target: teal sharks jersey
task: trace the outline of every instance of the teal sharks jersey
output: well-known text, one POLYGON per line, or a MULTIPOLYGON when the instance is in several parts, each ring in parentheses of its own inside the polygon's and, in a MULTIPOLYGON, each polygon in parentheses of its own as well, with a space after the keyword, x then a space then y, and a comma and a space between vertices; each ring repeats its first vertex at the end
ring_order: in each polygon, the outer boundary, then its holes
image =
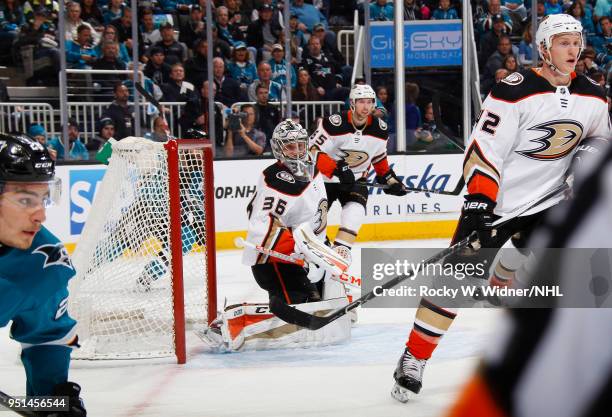
POLYGON ((68 281, 76 273, 64 245, 50 232, 43 227, 36 235, 30 248, 23 250, 0 245, 0 326, 4 327, 12 320, 11 337, 22 345, 21 358, 25 368, 27 379, 27 395, 51 395, 55 385, 67 381, 70 358, 71 346, 76 346, 76 322, 67 314, 68 298, 68 281))

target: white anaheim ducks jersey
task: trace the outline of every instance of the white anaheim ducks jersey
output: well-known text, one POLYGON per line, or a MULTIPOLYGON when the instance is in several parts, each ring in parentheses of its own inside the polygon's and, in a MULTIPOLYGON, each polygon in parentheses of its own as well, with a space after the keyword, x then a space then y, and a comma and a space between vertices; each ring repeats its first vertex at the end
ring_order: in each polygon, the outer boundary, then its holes
MULTIPOLYGON (((288 255, 294 252, 294 242, 291 229, 303 223, 308 222, 317 237, 324 239, 326 234, 328 202, 322 175, 316 170, 313 180, 309 183, 296 180, 290 170, 280 163, 276 162, 268 167, 263 171, 258 183, 256 193, 249 204, 247 210, 249 218, 247 241, 288 255)), ((243 253, 243 264, 250 265, 275 260, 257 252, 253 249, 246 247, 243 253)))
POLYGON ((318 168, 326 177, 325 182, 338 182, 338 178, 333 176, 337 161, 343 160, 347 163, 357 179, 366 176, 372 163, 380 176, 388 171, 387 154, 388 126, 381 118, 370 116, 362 130, 356 129, 352 122, 352 111, 334 114, 323 119, 309 141, 309 148, 318 168))
MULTIPOLYGON (((533 69, 519 73, 513 73, 495 86, 483 104, 482 111, 475 125, 466 150, 464 162, 464 177, 470 194, 482 193, 497 203, 495 214, 504 215, 523 205, 540 197, 547 192, 562 184, 573 156, 581 140, 588 137, 600 137, 610 140, 612 136, 605 95, 603 89, 593 81, 585 76, 572 74, 571 84, 566 87, 554 87, 533 69)), ((549 207, 560 200, 556 199, 523 214, 529 215, 549 207)))

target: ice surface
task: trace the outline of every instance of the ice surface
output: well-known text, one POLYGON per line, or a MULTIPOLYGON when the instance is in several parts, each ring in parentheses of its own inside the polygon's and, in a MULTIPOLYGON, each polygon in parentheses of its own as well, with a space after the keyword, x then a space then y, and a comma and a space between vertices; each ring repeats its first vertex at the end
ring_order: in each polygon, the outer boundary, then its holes
MULTIPOLYGON (((342 345, 323 348, 218 354, 203 353, 203 346, 195 336, 188 335, 189 357, 187 365, 179 366, 169 361, 73 361, 70 378, 83 386, 83 397, 90 416, 116 417, 141 416, 255 417, 292 416, 411 416, 442 416, 460 388, 473 371, 478 354, 485 345, 494 328, 498 311, 486 309, 462 310, 427 366, 424 377, 424 387, 418 397, 407 404, 401 404, 391 398, 392 374, 412 324, 414 309, 366 309, 359 310, 359 324, 354 328, 351 342, 342 345)), ((247 267, 240 264, 240 251, 225 251, 218 254, 218 281, 220 302, 266 302, 266 293, 257 287, 247 267)), ((8 339, 8 328, 0 329, 0 390, 19 396, 25 391, 25 376, 18 358, 20 345, 8 339)), ((373 242, 361 245, 367 247, 445 247, 449 241, 440 239, 421 241, 373 242)), ((355 249, 352 273, 359 274, 359 251, 355 249)))

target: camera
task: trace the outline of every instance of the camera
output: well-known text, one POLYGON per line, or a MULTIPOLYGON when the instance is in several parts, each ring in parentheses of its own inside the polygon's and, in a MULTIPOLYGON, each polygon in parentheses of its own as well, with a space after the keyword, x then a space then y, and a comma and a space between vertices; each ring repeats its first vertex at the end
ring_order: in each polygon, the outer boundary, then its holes
POLYGON ((237 131, 241 129, 240 123, 243 122, 247 119, 247 114, 244 112, 240 112, 236 113, 230 113, 228 116, 228 129, 232 131, 237 131))

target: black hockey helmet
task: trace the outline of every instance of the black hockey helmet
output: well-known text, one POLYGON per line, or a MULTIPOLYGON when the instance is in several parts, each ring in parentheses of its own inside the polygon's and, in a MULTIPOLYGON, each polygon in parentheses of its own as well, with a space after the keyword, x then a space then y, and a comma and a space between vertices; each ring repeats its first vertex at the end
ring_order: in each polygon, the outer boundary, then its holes
POLYGON ((6 134, 0 133, 0 182, 49 182, 54 180, 55 172, 55 164, 46 148, 34 139, 24 134, 6 134))
POLYGON ((46 148, 34 139, 24 134, 8 134, 0 133, 0 195, 4 191, 6 183, 10 182, 33 183, 41 183, 49 185, 49 194, 45 199, 44 203, 45 207, 58 203, 61 193, 61 182, 59 178, 55 178, 55 164, 46 148))

